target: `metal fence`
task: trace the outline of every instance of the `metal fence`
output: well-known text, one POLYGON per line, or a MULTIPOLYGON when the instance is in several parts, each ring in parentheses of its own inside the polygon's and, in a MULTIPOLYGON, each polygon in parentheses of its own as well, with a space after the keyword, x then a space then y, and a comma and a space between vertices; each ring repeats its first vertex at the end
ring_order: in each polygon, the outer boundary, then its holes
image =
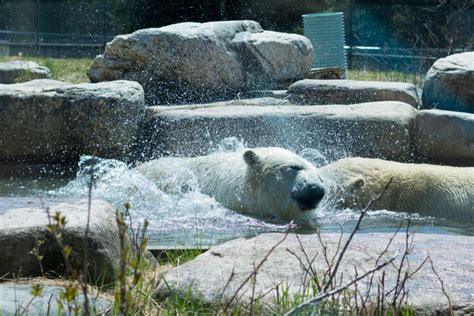
POLYGON ((21 54, 27 56, 60 57, 93 57, 103 52, 107 42, 113 39, 113 36, 74 34, 36 32, 21 32, 0 30, 0 55, 8 55, 13 56, 21 54))
MULTIPOLYGON (((57 33, 4 31, 0 30, 0 55, 6 55, 15 56, 21 54, 25 56, 55 57, 64 58, 70 57, 81 58, 91 58, 103 53, 106 43, 112 40, 115 36, 107 36, 91 34, 71 34, 57 33)), ((424 73, 438 59, 446 56, 450 54, 460 52, 460 50, 450 51, 446 49, 415 49, 384 47, 362 46, 345 46, 348 61, 349 69, 385 71, 398 71, 410 73, 424 73)))
POLYGON ((384 47, 362 46, 345 46, 348 59, 349 69, 356 70, 392 71, 397 71, 409 73, 418 73, 422 74, 426 72, 437 59, 445 57, 451 54, 463 52, 465 50, 459 49, 450 50, 446 49, 414 49, 402 48, 384 47))

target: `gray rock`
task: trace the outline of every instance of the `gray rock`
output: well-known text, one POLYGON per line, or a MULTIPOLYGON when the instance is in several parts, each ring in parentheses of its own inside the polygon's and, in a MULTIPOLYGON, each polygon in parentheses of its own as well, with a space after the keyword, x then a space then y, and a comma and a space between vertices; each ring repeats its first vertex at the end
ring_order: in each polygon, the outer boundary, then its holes
POLYGON ((422 96, 423 108, 428 109, 434 108, 444 110, 459 111, 463 112, 474 113, 474 52, 468 52, 451 55, 445 58, 438 59, 433 65, 428 72, 425 79, 422 96))
POLYGON ((168 109, 196 109, 208 107, 211 108, 218 107, 247 106, 269 106, 292 105, 289 101, 283 98, 269 97, 258 97, 256 98, 250 98, 238 99, 226 101, 222 101, 209 103, 191 104, 182 105, 166 106, 158 106, 147 108, 150 109, 161 109, 159 108, 168 109))
MULTIPOLYGON (((42 208, 19 208, 3 211, 0 215, 0 270, 0 275, 8 278, 17 277, 33 277, 42 275, 41 267, 45 273, 53 271, 61 275, 64 271, 64 262, 57 242, 47 228, 48 220, 46 210, 42 208), (40 265, 36 257, 30 253, 37 244, 37 240, 45 240, 39 248, 40 254, 44 256, 40 267, 40 265)), ((88 246, 89 272, 92 279, 101 282, 110 282, 114 280, 114 273, 118 267, 119 261, 119 245, 118 230, 115 221, 115 209, 109 204, 99 200, 93 200, 91 208, 90 231, 87 242, 88 246)), ((66 217, 67 222, 62 235, 64 244, 71 245, 73 249, 72 261, 82 265, 83 243, 87 220, 88 200, 84 200, 73 203, 54 204, 50 209, 50 214, 54 215, 57 210, 66 217)))
MULTIPOLYGON (((59 307, 58 301, 62 292, 64 292, 64 288, 59 286, 54 286, 35 282, 34 284, 43 286, 41 295, 34 297, 32 294, 32 283, 0 283, 0 315, 66 315, 68 307, 66 302, 62 308, 59 307)), ((111 310, 113 306, 112 302, 94 293, 88 297, 92 314, 101 315, 106 313, 111 310)), ((76 301, 79 306, 83 306, 84 296, 80 292, 76 301)), ((73 303, 71 307, 75 306, 73 303)))
POLYGON ((411 159, 411 144, 410 133, 416 113, 415 109, 407 104, 399 102, 379 102, 353 105, 303 106, 288 105, 274 106, 255 106, 235 105, 231 107, 219 105, 197 106, 158 106, 149 108, 146 121, 146 132, 142 143, 147 151, 144 155, 150 157, 165 155, 191 156, 208 154, 223 140, 230 137, 242 139, 248 147, 280 146, 298 152, 308 148, 318 149, 329 161, 348 156, 378 157, 402 161, 411 159))
MULTIPOLYGON (((227 302, 277 242, 283 239, 283 234, 263 234, 251 239, 237 239, 212 248, 195 259, 169 271, 164 277, 167 283, 160 283, 155 294, 160 298, 176 294, 200 299, 205 303, 214 303, 222 298, 221 302, 227 302)), ((416 234, 414 238, 414 248, 408 256, 410 274, 429 254, 452 302, 454 311, 461 313, 474 313, 474 274, 467 272, 474 270, 474 254, 471 250, 474 237, 430 234, 416 234)), ((307 262, 315 258, 312 267, 321 279, 327 267, 324 258, 322 247, 315 235, 299 235, 300 240, 307 254, 306 258, 295 235, 290 234, 285 241, 274 250, 260 268, 255 283, 255 297, 270 305, 275 302, 277 295, 275 288, 279 286, 280 296, 286 288, 291 296, 311 286, 306 269, 310 266, 307 262)), ((377 258, 385 248, 392 234, 388 233, 358 233, 354 238, 344 257, 338 270, 337 282, 344 284, 355 278, 355 266, 359 276, 375 267, 377 258)), ((441 289, 441 285, 428 262, 405 283, 408 291, 408 303, 414 310, 427 314, 434 314, 448 311, 448 301, 441 289)), ((393 241, 388 251, 381 259, 380 264, 398 252, 395 263, 399 263, 405 248, 405 236, 401 232, 393 241)), ((327 247, 330 259, 338 248, 339 234, 328 233, 321 236, 327 247)), ((385 288, 387 292, 396 283, 397 273, 392 265, 385 268, 385 288)), ((240 303, 247 303, 252 296, 252 280, 239 291, 240 303)), ((365 297, 369 282, 367 278, 358 283, 358 290, 365 297)), ((374 284, 371 291, 371 297, 377 294, 377 285, 382 273, 378 272, 374 280, 374 284)), ((309 295, 315 295, 310 288, 309 295)), ((349 237, 345 233, 343 241, 349 237)))
MULTIPOLYGON (((252 90, 240 94, 246 98, 251 98, 249 99, 256 98, 269 98, 286 99, 287 97, 287 91, 285 90, 252 90)), ((289 100, 287 104, 290 104, 289 100)))
POLYGON ((415 85, 399 82, 358 81, 352 80, 314 80, 306 79, 294 83, 288 89, 289 98, 292 103, 301 104, 352 104, 365 102, 384 101, 398 101, 407 103, 417 108, 420 102, 415 85))
POLYGON ((56 161, 77 159, 81 154, 93 154, 105 157, 117 158, 125 156, 129 153, 134 145, 138 127, 144 118, 145 110, 143 89, 137 82, 119 81, 94 84, 85 83, 81 84, 71 84, 63 82, 43 79, 18 84, 0 85, 0 160, 56 161))
POLYGON ((308 39, 299 35, 264 31, 258 23, 253 21, 223 21, 221 22, 195 23, 188 22, 170 25, 165 27, 140 30, 128 35, 120 35, 107 45, 104 53, 95 59, 88 72, 90 80, 94 82, 122 79, 138 81, 144 87, 147 99, 150 104, 170 103, 169 104, 205 102, 218 99, 227 99, 233 97, 240 91, 259 89, 274 89, 303 78, 310 69, 312 58, 312 45, 308 39))
POLYGON ((422 161, 455 165, 461 165, 474 166, 474 114, 456 112, 439 110, 422 110, 416 115, 414 133, 414 142, 417 155, 422 161))
POLYGON ((0 63, 0 84, 7 84, 18 83, 36 79, 48 79, 52 77, 48 68, 40 66, 37 63, 29 61, 10 61, 8 62, 0 63))

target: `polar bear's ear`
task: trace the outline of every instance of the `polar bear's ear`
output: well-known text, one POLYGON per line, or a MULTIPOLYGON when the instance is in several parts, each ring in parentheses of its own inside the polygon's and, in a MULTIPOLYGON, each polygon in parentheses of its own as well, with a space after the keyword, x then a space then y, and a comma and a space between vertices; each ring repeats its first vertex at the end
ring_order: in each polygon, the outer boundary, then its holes
POLYGON ((353 182, 351 183, 349 191, 353 194, 359 191, 365 186, 365 182, 364 178, 360 177, 355 178, 353 182))
POLYGON ((247 150, 243 155, 244 160, 250 167, 254 167, 258 164, 259 160, 259 158, 255 152, 251 150, 247 150))

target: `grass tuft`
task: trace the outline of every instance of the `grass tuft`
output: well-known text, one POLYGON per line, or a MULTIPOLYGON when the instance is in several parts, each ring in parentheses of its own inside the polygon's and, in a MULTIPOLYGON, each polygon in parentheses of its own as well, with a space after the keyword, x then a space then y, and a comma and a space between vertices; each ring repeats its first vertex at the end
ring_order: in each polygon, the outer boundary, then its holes
POLYGON ((52 79, 62 81, 74 83, 80 83, 89 82, 87 75, 87 70, 92 63, 92 59, 86 58, 69 58, 65 59, 59 58, 47 58, 23 56, 0 56, 0 62, 4 62, 16 60, 25 61, 31 61, 35 62, 41 66, 47 67, 51 71, 52 79))
MULTIPOLYGON (((90 82, 87 76, 87 70, 92 63, 92 59, 86 58, 49 58, 22 56, 0 56, 0 62, 4 62, 14 60, 34 61, 40 65, 49 68, 52 74, 52 79, 74 83, 90 82)), ((424 75, 392 71, 387 71, 381 72, 377 71, 351 70, 348 73, 348 79, 356 80, 375 81, 386 81, 405 82, 414 84, 420 88, 424 79, 424 75)))

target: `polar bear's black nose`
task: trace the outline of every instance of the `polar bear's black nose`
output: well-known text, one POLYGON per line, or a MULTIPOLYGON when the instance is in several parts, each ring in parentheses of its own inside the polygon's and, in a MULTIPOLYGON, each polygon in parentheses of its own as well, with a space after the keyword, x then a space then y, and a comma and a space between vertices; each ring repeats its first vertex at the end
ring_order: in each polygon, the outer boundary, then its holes
POLYGON ((314 209, 322 199, 324 197, 325 193, 324 187, 319 184, 307 184, 302 188, 293 191, 292 196, 296 201, 301 210, 307 210, 314 209))

